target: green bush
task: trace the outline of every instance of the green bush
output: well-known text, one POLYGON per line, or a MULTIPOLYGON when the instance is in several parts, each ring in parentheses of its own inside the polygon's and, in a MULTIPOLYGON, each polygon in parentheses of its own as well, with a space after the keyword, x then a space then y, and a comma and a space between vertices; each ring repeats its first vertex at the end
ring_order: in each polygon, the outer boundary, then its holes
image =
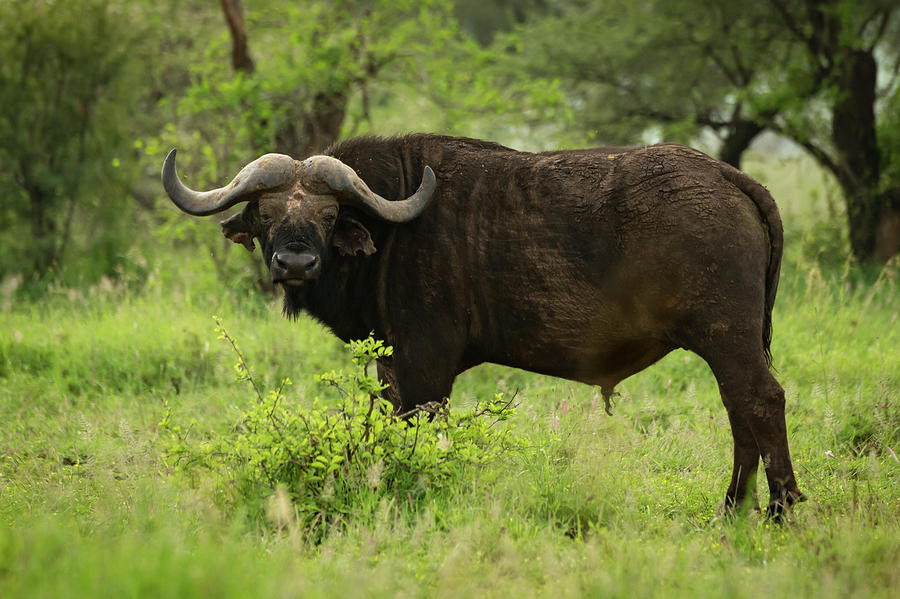
POLYGON ((395 415, 391 404, 378 394, 386 387, 367 373, 372 361, 391 355, 393 349, 372 337, 347 344, 354 366, 350 372, 332 371, 315 377, 337 391, 338 397, 324 401, 316 397, 308 409, 287 403, 284 391, 292 382, 284 378, 277 387, 264 392, 233 338, 216 318, 219 337, 229 342, 237 355, 236 377, 253 388, 254 398, 231 431, 223 434, 209 433, 202 442, 189 438, 195 424, 176 424, 168 404, 159 428, 167 439, 165 458, 174 468, 193 473, 198 469, 208 469, 223 476, 231 507, 245 509, 252 517, 261 518, 270 497, 288 498, 290 510, 269 516, 272 525, 297 527, 316 541, 330 528, 354 518, 373 514, 384 499, 413 507, 461 477, 467 467, 496 460, 509 450, 523 447, 522 440, 496 424, 514 413, 513 400, 498 394, 488 403, 460 412, 450 411, 446 404, 421 406, 406 414, 395 415))

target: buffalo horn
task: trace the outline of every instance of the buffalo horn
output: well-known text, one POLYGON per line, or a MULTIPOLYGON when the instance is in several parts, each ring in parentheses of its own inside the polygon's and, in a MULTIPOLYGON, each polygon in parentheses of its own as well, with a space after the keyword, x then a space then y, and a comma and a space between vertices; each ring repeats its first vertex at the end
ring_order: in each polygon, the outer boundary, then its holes
POLYGON ((417 191, 411 196, 403 200, 390 201, 373 192, 352 168, 335 158, 328 156, 314 156, 300 162, 298 171, 301 182, 306 186, 326 185, 343 201, 357 205, 386 221, 394 223, 401 223, 409 221, 420 215, 428 205, 431 200, 436 187, 436 179, 433 171, 429 166, 425 166, 422 181, 417 191))
POLYGON ((287 155, 271 153, 264 155, 245 166, 228 185, 211 191, 199 192, 187 188, 178 177, 175 166, 176 149, 172 149, 165 160, 162 171, 162 183, 170 199, 183 211, 196 216, 205 216, 221 212, 240 202, 247 200, 249 194, 290 184, 296 177, 296 161, 287 155))

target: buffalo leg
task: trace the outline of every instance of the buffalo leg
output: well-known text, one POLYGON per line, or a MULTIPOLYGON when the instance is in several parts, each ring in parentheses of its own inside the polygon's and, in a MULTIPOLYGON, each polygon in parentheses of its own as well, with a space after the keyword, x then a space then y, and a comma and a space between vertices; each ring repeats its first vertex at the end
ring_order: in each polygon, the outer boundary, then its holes
POLYGON ((756 349, 756 344, 748 342, 742 346, 732 342, 725 342, 700 352, 715 374, 731 423, 735 449, 734 470, 726 501, 739 502, 745 497, 748 480, 757 467, 758 456, 763 459, 770 493, 767 515, 778 520, 785 509, 804 497, 797 487, 789 452, 784 411, 784 392, 767 367, 761 349, 749 352, 746 348, 756 349))
POLYGON ((432 410, 443 404, 450 395, 458 361, 452 359, 453 351, 441 356, 435 356, 426 348, 402 347, 395 344, 393 355, 389 362, 378 363, 379 375, 383 384, 390 385, 383 393, 385 398, 392 402, 396 414, 407 414, 419 406, 427 406, 432 410))
POLYGON ((745 503, 749 507, 758 509, 758 503, 756 498, 755 479, 760 457, 760 453, 749 422, 736 407, 729 402, 720 388, 720 393, 728 414, 732 432, 734 445, 734 461, 731 482, 726 493, 725 506, 727 511, 740 509, 745 503), (748 483, 752 485, 748 490, 748 483))
POLYGON ((382 396, 392 404, 394 413, 400 413, 402 407, 402 403, 397 384, 392 367, 392 360, 388 357, 377 359, 377 372, 379 380, 382 385, 388 385, 382 392, 382 396))

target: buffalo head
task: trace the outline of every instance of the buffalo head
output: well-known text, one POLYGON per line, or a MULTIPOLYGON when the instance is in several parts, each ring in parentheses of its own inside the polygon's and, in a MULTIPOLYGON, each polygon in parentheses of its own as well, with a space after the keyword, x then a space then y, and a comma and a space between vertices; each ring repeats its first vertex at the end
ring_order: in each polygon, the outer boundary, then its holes
POLYGON ((162 182, 169 197, 182 210, 192 215, 203 216, 219 213, 241 202, 247 202, 245 209, 220 223, 225 236, 253 252, 254 238, 258 240, 273 281, 299 290, 315 282, 331 252, 336 251, 345 256, 374 253, 376 249, 366 227, 340 208, 344 206, 355 206, 383 221, 402 224, 420 215, 429 204, 436 186, 435 174, 427 165, 419 188, 411 197, 397 201, 390 201, 374 193, 352 168, 331 156, 313 156, 300 162, 284 154, 266 154, 244 167, 227 186, 199 193, 188 188, 179 180, 175 167, 175 149, 166 158, 162 172, 162 182))

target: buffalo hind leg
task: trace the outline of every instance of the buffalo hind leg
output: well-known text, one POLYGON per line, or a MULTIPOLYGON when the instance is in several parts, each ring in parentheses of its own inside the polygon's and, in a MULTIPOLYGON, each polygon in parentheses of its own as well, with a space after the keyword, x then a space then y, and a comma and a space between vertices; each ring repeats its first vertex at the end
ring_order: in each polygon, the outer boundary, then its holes
POLYGON ((726 496, 726 503, 738 504, 745 498, 748 482, 756 470, 760 456, 763 461, 770 493, 767 515, 778 521, 786 508, 805 498, 798 488, 794 474, 788 445, 784 409, 784 391, 769 370, 764 359, 760 344, 738 339, 721 340, 698 352, 707 361, 716 377, 732 428, 735 452, 732 481, 726 496))
POLYGON ((720 394, 727 410, 732 432, 734 445, 734 461, 731 481, 725 497, 725 506, 726 512, 736 511, 744 508, 759 509, 756 493, 756 483, 755 479, 760 457, 760 453, 749 422, 726 398, 720 387, 720 394))

